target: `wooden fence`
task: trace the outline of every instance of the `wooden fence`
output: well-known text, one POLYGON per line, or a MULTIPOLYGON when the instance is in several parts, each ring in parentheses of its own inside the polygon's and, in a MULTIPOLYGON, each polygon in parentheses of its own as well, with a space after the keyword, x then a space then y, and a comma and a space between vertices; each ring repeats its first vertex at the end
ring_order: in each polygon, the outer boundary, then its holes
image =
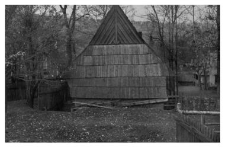
POLYGON ((205 111, 219 111, 220 109, 220 101, 218 99, 214 98, 206 98, 198 96, 187 96, 183 97, 180 97, 178 100, 178 101, 181 105, 181 109, 184 110, 188 110, 205 111))
POLYGON ((184 96, 172 95, 168 95, 168 101, 164 103, 164 109, 168 110, 177 108, 176 107, 177 103, 180 103, 181 105, 181 109, 184 110, 188 110, 205 111, 219 111, 220 109, 220 100, 215 98, 208 98, 197 96, 184 96))
MULTIPOLYGON (((36 104, 39 110, 60 110, 62 107, 65 101, 67 101, 70 99, 69 92, 69 88, 67 82, 62 82, 59 80, 47 80, 41 82, 35 95, 35 104, 36 102, 36 98, 38 99, 36 104)), ((7 107, 7 101, 12 101, 26 99, 26 86, 25 82, 21 80, 22 81, 17 81, 14 83, 7 83, 6 86, 5 90, 6 94, 5 96, 6 100, 5 103, 7 107)))
POLYGON ((178 118, 174 119, 176 120, 176 141, 179 142, 220 142, 220 133, 215 131, 214 130, 199 122, 193 120, 187 116, 186 116, 183 115, 178 118))
POLYGON ((6 93, 5 92, 6 100, 9 101, 13 101, 17 100, 26 99, 26 86, 24 81, 17 81, 14 83, 6 83, 5 91, 6 93))

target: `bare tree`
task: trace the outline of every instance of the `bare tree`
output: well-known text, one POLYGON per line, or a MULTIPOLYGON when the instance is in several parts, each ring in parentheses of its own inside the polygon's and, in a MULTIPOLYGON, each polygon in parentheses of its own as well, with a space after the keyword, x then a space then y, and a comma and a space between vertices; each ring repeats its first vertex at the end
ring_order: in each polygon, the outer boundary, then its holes
MULTIPOLYGON (((67 14, 67 5, 61 6, 60 4, 60 7, 63 13, 64 19, 64 24, 66 27, 66 48, 68 59, 67 68, 71 66, 72 62, 72 36, 74 31, 76 18, 76 5, 73 6, 71 15, 68 21, 67 14)), ((75 54, 75 49, 74 52, 75 54)))
MULTIPOLYGON (((151 6, 151 10, 147 6, 148 13, 147 15, 149 20, 153 23, 154 23, 157 29, 157 37, 153 37, 151 38, 156 38, 160 41, 161 56, 164 56, 164 61, 169 63, 168 64, 172 71, 176 71, 176 75, 177 75, 177 69, 178 71, 177 54, 178 30, 178 19, 183 15, 187 8, 183 6, 173 5, 163 5, 159 6, 151 6)), ((178 87, 177 80, 178 82, 177 76, 176 77, 175 83, 176 87, 176 91, 178 92, 178 87)))
POLYGON ((80 6, 73 5, 72 8, 72 12, 68 20, 67 14, 68 15, 67 11, 68 7, 67 5, 62 6, 61 4, 60 6, 61 10, 62 10, 64 21, 64 25, 66 28, 66 49, 68 58, 67 69, 71 67, 72 66, 73 54, 76 55, 76 50, 74 46, 75 46, 75 40, 73 40, 73 38, 75 27, 76 21, 77 21, 86 16, 90 15, 88 7, 84 7, 86 8, 84 13, 80 14, 81 13, 77 13, 77 10, 83 6, 78 7, 80 6))
POLYGON ((216 19, 217 27, 217 36, 218 34, 217 41, 217 92, 219 95, 220 91, 220 5, 217 5, 217 15, 216 19))

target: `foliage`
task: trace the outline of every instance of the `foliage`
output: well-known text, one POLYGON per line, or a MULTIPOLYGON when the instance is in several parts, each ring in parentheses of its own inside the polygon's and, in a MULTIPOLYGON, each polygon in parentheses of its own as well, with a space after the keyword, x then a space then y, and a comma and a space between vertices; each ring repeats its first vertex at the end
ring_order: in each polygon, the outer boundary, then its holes
MULTIPOLYGON (((54 21, 58 19, 59 15, 55 13, 54 7, 50 6, 36 6, 31 5, 27 6, 17 6, 14 17, 11 18, 11 22, 6 30, 6 63, 12 63, 10 64, 6 64, 6 69, 8 69, 7 73, 11 73, 10 75, 18 79, 18 78, 22 79, 26 81, 27 95, 27 99, 30 106, 33 107, 33 101, 36 90, 39 83, 42 78, 43 68, 42 64, 44 59, 49 56, 56 48, 55 44, 57 43, 58 31, 59 28, 55 27, 54 21)), ((7 77, 10 74, 6 74, 7 77)))

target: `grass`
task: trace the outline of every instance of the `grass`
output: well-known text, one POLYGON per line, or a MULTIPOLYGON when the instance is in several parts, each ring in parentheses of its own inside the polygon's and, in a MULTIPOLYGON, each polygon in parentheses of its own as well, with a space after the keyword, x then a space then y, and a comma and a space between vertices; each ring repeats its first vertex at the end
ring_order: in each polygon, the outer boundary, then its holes
POLYGON ((117 108, 112 110, 97 108, 86 108, 78 110, 74 112, 46 111, 40 111, 29 108, 23 100, 19 101, 9 102, 6 120, 6 142, 175 142, 175 122, 173 117, 174 113, 173 111, 165 111, 161 109, 153 108, 117 108))

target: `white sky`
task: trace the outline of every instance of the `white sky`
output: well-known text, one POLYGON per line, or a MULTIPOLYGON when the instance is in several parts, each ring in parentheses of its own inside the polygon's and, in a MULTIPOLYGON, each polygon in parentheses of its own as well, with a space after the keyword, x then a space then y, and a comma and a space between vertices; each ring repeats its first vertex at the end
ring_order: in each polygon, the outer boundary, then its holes
MULTIPOLYGON (((146 11, 145 6, 147 5, 132 5, 136 11, 134 18, 135 21, 146 21, 145 17, 144 19, 143 16, 144 15, 146 14, 146 11)), ((59 5, 56 5, 57 10, 61 10, 60 9, 59 5)), ((72 11, 69 7, 67 11, 69 12, 67 13, 71 13, 71 11, 72 11)))
MULTIPOLYGON (((150 4, 146 4, 148 5, 130 5, 135 9, 136 13, 135 11, 135 16, 132 18, 136 21, 147 21, 146 13, 147 14, 146 6, 150 6, 150 4)), ((198 13, 199 15, 199 10, 197 9, 201 8, 201 10, 204 6, 203 5, 199 5, 195 7, 195 22, 198 16, 199 16, 198 13)), ((68 15, 70 16, 70 14, 72 11, 71 7, 69 7, 73 5, 71 3, 67 10, 68 15)), ((191 22, 192 20, 192 16, 189 14, 184 16, 189 19, 191 22)), ((60 9, 59 5, 55 5, 57 10, 59 11, 60 9)), ((87 4, 90 5, 92 4, 87 4)), ((121 4, 120 6, 122 6, 121 4)), ((151 8, 150 9, 151 11, 151 8)))
POLYGON ((145 6, 147 5, 135 5, 133 6, 136 10, 136 16, 134 16, 134 20, 137 21, 144 21, 147 19, 143 18, 143 14, 144 16, 146 12, 145 6))

